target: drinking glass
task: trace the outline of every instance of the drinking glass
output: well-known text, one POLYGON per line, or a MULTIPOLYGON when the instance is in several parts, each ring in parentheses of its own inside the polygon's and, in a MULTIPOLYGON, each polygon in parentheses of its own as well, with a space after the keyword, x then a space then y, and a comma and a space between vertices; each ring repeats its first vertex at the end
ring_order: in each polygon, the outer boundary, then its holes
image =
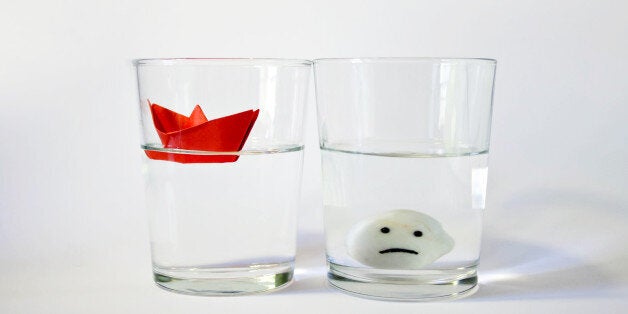
POLYGON ((328 280, 336 288, 362 296, 400 300, 427 300, 456 298, 469 295, 477 289, 477 268, 479 261, 483 211, 485 206, 492 100, 496 60, 487 59, 410 58, 320 59, 314 62, 320 145, 322 152, 323 188, 328 280))
POLYGON ((151 251, 154 279, 158 286, 177 292, 198 295, 231 295, 268 291, 287 285, 293 278, 296 238, 296 216, 299 205, 303 152, 302 130, 304 109, 312 62, 303 60, 265 59, 142 59, 135 61, 139 90, 139 102, 142 137, 141 146, 145 154, 143 165, 150 230, 151 251))

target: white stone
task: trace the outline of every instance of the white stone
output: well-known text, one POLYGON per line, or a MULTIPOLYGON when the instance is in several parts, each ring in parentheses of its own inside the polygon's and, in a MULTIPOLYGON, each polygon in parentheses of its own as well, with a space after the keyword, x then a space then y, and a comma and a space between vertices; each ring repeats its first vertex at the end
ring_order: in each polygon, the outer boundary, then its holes
POLYGON ((367 266, 386 269, 419 269, 432 263, 452 250, 454 246, 454 239, 444 231, 439 222, 430 216, 417 211, 400 209, 389 211, 377 216, 363 220, 351 228, 346 239, 348 254, 357 261, 367 266))

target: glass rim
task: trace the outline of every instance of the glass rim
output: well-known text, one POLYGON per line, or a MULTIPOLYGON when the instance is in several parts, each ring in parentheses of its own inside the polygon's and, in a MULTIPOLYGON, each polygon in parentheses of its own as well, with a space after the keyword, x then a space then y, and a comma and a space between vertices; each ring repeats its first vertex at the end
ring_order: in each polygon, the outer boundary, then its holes
POLYGON ((357 57, 355 58, 320 58, 312 60, 314 64, 323 63, 375 63, 398 62, 439 62, 443 63, 450 62, 475 63, 479 63, 496 64, 498 60, 490 58, 470 58, 448 57, 357 57))
POLYGON ((231 65, 250 66, 265 65, 288 66, 309 66, 313 64, 313 61, 304 59, 271 58, 212 58, 214 57, 204 58, 187 57, 183 58, 141 58, 132 60, 135 66, 152 66, 150 65, 163 66, 190 65, 231 65))

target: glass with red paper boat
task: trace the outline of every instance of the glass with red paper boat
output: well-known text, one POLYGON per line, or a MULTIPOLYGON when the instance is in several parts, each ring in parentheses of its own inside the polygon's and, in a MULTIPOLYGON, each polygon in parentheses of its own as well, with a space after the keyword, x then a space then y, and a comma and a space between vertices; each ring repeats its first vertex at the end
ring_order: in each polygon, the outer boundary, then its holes
POLYGON ((271 291, 285 286, 292 281, 296 241, 296 217, 299 204, 303 154, 302 127, 311 63, 305 60, 265 59, 142 59, 136 61, 144 157, 143 169, 146 189, 146 206, 149 218, 152 264, 154 279, 158 286, 176 292, 199 295, 232 295, 271 291))

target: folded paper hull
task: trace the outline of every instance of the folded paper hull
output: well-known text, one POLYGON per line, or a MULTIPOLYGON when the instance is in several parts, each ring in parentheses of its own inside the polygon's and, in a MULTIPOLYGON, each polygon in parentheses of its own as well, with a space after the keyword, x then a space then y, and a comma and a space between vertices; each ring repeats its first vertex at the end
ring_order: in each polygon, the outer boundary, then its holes
MULTIPOLYGON (((237 152, 242 149, 259 114, 259 110, 249 110, 212 120, 207 120, 201 108, 197 104, 189 118, 161 106, 149 102, 154 124, 164 148, 213 152, 237 152)), ((215 163, 234 162, 238 160, 239 155, 206 155, 186 154, 146 150, 146 155, 152 159, 178 162, 183 163, 215 163)))
POLYGON ((238 160, 239 156, 237 155, 202 155, 180 154, 176 154, 167 152, 155 151, 150 151, 146 150, 145 153, 150 159, 159 160, 169 161, 181 163, 223 163, 234 162, 238 160))

